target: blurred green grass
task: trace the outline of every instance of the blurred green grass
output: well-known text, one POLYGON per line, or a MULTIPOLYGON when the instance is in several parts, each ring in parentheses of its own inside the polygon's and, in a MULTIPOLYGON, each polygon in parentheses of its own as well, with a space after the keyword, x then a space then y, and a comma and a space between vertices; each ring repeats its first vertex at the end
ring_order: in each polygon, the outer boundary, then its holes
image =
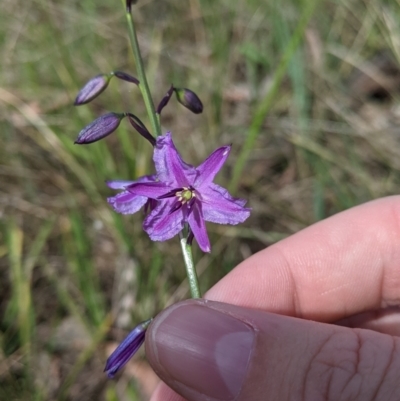
MULTIPOLYGON (((151 171, 151 148, 123 122, 115 135, 89 147, 72 145, 79 130, 104 111, 131 111, 147 122, 137 88, 114 80, 104 94, 89 105, 74 109, 72 104, 77 91, 92 75, 119 69, 134 74, 134 62, 130 53, 121 1, 113 0, 54 2, 46 0, 3 0, 0 18, 1 69, 0 82, 0 216, 0 399, 19 400, 147 399, 155 379, 139 356, 116 382, 106 380, 102 371, 107 352, 137 322, 149 318, 167 305, 189 295, 177 240, 153 244, 141 230, 142 215, 121 216, 112 212, 105 201, 110 192, 103 183, 105 179, 132 179, 151 171)), ((196 165, 218 146, 233 143, 232 155, 217 180, 232 189, 233 195, 248 198, 253 211, 250 220, 240 227, 208 226, 214 251, 207 256, 194 249, 202 290, 206 290, 247 256, 323 218, 371 199, 397 193, 400 182, 399 144, 400 40, 400 1, 367 0, 284 0, 280 2, 253 0, 191 0, 187 2, 140 0, 134 14, 155 100, 161 99, 171 83, 197 91, 205 106, 204 114, 196 117, 172 101, 163 114, 163 130, 172 130, 177 144, 185 159, 196 165)))

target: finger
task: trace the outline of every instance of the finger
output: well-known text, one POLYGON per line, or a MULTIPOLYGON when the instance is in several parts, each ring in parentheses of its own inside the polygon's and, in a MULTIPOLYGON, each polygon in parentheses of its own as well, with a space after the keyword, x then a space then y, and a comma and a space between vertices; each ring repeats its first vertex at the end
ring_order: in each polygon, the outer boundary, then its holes
POLYGON ((384 310, 380 310, 362 313, 348 317, 337 322, 335 324, 353 328, 362 328, 400 337, 400 311, 398 307, 392 307, 384 310))
MULTIPOLYGON (((335 323, 335 324, 347 327, 368 329, 378 332, 400 337, 400 312, 398 307, 384 309, 383 310, 361 313, 344 319, 335 323)), ((151 401, 184 401, 184 399, 174 391, 168 387, 165 383, 161 382, 152 397, 151 401)))
POLYGON ((150 326, 146 339, 146 353, 150 363, 159 376, 173 389, 190 401, 205 400, 289 400, 298 399, 318 401, 328 399, 332 401, 350 399, 355 401, 374 400, 390 401, 400 399, 400 339, 368 330, 352 329, 289 317, 231 305, 202 300, 191 300, 176 304, 161 313, 150 326))
POLYGON ((208 299, 261 309, 288 315, 330 322, 358 313, 400 303, 400 196, 395 196, 367 203, 361 206, 345 211, 312 226, 254 255, 243 262, 219 282, 204 296, 208 299))
POLYGON ((161 382, 157 387, 153 394, 152 393, 151 401, 186 401, 186 400, 166 385, 165 383, 161 382))

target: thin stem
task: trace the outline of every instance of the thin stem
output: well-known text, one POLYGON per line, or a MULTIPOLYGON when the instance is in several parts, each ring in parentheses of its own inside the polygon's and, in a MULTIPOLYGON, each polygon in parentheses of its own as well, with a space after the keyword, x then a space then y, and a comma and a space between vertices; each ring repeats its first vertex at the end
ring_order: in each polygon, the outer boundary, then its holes
POLYGON ((193 298, 201 298, 201 296, 198 279, 193 260, 192 254, 192 250, 191 245, 188 244, 186 239, 184 235, 180 232, 180 242, 184 261, 190 288, 191 296, 193 298))
MULTIPOLYGON (((144 68, 143 61, 141 55, 136 33, 132 16, 130 12, 126 9, 126 16, 130 41, 132 50, 134 55, 137 71, 138 78, 140 82, 139 85, 148 115, 152 128, 153 133, 156 137, 161 135, 161 129, 160 122, 156 115, 154 104, 152 99, 144 68)), ((123 4, 125 5, 125 1, 123 0, 123 4)))
POLYGON ((236 162, 233 169, 232 178, 228 189, 233 192, 236 190, 241 176, 261 129, 267 114, 274 103, 275 97, 282 82, 291 59, 302 39, 305 31, 319 1, 320 0, 312 0, 307 3, 300 18, 296 28, 290 40, 278 65, 272 81, 271 87, 255 111, 246 139, 237 158, 236 162))

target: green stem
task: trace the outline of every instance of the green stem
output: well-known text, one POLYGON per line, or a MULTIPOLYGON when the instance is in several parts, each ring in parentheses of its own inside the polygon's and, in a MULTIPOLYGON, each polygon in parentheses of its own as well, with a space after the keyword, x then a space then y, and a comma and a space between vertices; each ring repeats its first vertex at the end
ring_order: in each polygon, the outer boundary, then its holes
POLYGON ((276 94, 284 77, 290 61, 300 42, 303 37, 304 33, 317 5, 320 0, 313 0, 307 2, 293 35, 287 46, 278 66, 273 79, 271 87, 255 111, 249 130, 248 134, 234 166, 231 181, 228 189, 233 193, 237 189, 238 183, 248 159, 254 146, 256 140, 260 132, 266 116, 274 102, 276 94))
POLYGON ((192 250, 191 245, 188 244, 186 239, 182 233, 180 233, 180 242, 184 261, 190 288, 191 296, 193 298, 201 298, 201 296, 198 279, 193 260, 192 254, 192 250))
MULTIPOLYGON (((156 136, 160 136, 162 132, 161 131, 161 127, 159 119, 157 117, 146 76, 138 42, 133 20, 131 13, 127 9, 126 16, 130 41, 132 50, 134 55, 136 65, 138 78, 140 82, 139 85, 148 115, 152 128, 153 134, 156 136)), ((125 7, 125 0, 122 1, 125 7)))

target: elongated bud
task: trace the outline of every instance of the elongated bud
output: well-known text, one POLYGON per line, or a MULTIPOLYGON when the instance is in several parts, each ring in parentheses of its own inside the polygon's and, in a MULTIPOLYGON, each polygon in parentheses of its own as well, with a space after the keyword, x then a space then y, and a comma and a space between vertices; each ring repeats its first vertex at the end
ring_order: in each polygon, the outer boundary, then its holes
POLYGON ((131 113, 127 113, 129 121, 134 128, 135 128, 138 133, 150 142, 152 146, 155 146, 156 142, 156 140, 150 133, 146 127, 140 119, 136 116, 131 113))
POLYGON ((82 105, 88 103, 102 93, 107 87, 112 76, 111 74, 101 74, 94 77, 88 81, 85 85, 79 92, 75 100, 74 105, 79 106, 77 105, 82 105))
POLYGON ((113 378, 118 371, 130 360, 139 349, 143 343, 145 339, 145 334, 148 327, 153 319, 150 319, 141 323, 133 329, 123 341, 116 349, 107 360, 104 372, 106 372, 109 378, 113 378))
POLYGON ((124 72, 120 71, 115 71, 114 70, 113 75, 122 80, 129 82, 134 83, 137 85, 139 84, 139 80, 137 78, 130 75, 124 72))
POLYGON ((201 101, 197 95, 192 91, 186 88, 174 88, 175 93, 178 101, 180 103, 191 111, 195 114, 200 114, 203 110, 203 105, 201 101))
POLYGON ((161 114, 161 112, 163 109, 168 103, 171 97, 174 90, 174 88, 172 84, 170 88, 168 91, 164 97, 163 97, 158 106, 156 112, 159 114, 161 114))
POLYGON ((98 118, 81 130, 74 144, 87 144, 95 142, 109 135, 116 130, 119 125, 121 121, 126 115, 126 113, 113 113, 113 112, 104 115, 98 118))

